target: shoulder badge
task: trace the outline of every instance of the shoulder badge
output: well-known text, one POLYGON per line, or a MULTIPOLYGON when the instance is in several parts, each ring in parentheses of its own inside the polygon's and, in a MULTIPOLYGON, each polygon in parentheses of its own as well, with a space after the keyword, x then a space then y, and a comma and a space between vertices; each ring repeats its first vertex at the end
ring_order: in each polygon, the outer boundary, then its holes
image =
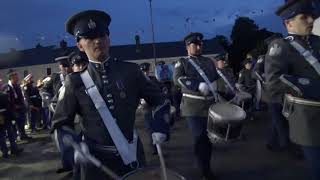
POLYGON ((309 85, 310 84, 310 80, 305 78, 299 78, 298 81, 301 85, 309 85))
POLYGON ((271 48, 269 50, 268 55, 271 56, 276 56, 280 54, 281 52, 281 46, 280 48, 279 44, 275 43, 276 44, 273 44, 271 48))

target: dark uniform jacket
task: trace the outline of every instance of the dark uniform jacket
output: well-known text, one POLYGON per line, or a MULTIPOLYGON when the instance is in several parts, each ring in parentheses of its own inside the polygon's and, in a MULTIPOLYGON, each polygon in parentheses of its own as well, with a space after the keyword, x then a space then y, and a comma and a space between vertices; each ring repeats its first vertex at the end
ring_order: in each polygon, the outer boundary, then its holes
POLYGON ((0 126, 3 126, 8 123, 11 123, 11 120, 15 119, 14 115, 13 114, 12 109, 10 107, 9 96, 7 94, 0 92, 0 126))
MULTIPOLYGON (((133 139, 133 132, 135 120, 135 115, 138 104, 141 98, 145 99, 147 103, 154 107, 157 106, 157 109, 161 109, 165 102, 165 100, 159 88, 146 78, 136 64, 112 60, 110 59, 101 64, 90 62, 85 70, 87 70, 95 83, 106 103, 111 113, 116 120, 119 127, 126 138, 130 141, 133 139)), ((64 93, 60 94, 55 113, 53 117, 53 129, 66 125, 72 127, 75 114, 82 116, 82 131, 86 140, 103 145, 113 145, 112 140, 102 120, 91 99, 86 93, 85 87, 80 76, 80 71, 67 75, 65 82, 65 89, 64 93)), ((154 115, 155 120, 151 126, 152 130, 158 132, 169 133, 169 127, 163 118, 163 117, 166 112, 161 112, 161 114, 155 112, 154 115)))
MULTIPOLYGON (((231 98, 235 95, 233 91, 232 93, 232 90, 223 79, 223 78, 219 76, 219 79, 217 81, 217 89, 220 95, 225 98, 227 99, 231 98)), ((221 72, 229 82, 231 86, 235 89, 235 82, 236 82, 232 69, 228 68, 223 68, 225 69, 216 69, 221 72)))
POLYGON ((20 85, 8 85, 8 88, 6 92, 9 96, 10 107, 12 107, 13 111, 16 112, 21 112, 26 111, 25 103, 22 91, 20 85))
POLYGON ((24 87, 24 94, 26 99, 29 106, 32 105, 39 108, 42 107, 42 99, 39 92, 38 88, 33 86, 34 85, 30 83, 25 86, 24 87))
MULTIPOLYGON (((268 53, 265 60, 265 66, 266 84, 271 102, 282 103, 283 99, 285 93, 296 94, 290 87, 281 81, 279 77, 282 75, 289 75, 293 78, 304 78, 303 84, 307 85, 314 82, 319 81, 320 77, 313 67, 307 62, 305 58, 296 51, 289 43, 289 39, 277 39, 270 44, 268 53)), ((313 146, 320 146, 320 135, 319 137, 320 121, 316 118, 320 116, 320 110, 319 106, 312 106, 308 105, 294 104, 290 110, 287 118, 289 121, 290 137, 293 142, 300 145, 313 146)), ((311 35, 308 40, 293 34, 292 38, 305 48, 312 52, 313 56, 319 60, 320 42, 320 38, 316 36, 311 35)), ((313 94, 318 96, 318 100, 320 93, 315 93, 313 94)), ((315 92, 319 91, 320 89, 314 88, 315 92)))
POLYGON ((213 95, 210 93, 206 98, 201 94, 198 89, 200 83, 204 81, 202 77, 188 60, 188 58, 192 58, 197 65, 204 71, 208 78, 210 82, 213 82, 219 78, 218 74, 217 74, 215 66, 212 60, 206 57, 200 56, 198 57, 194 57, 180 58, 175 65, 174 73, 173 78, 175 85, 181 88, 183 95, 180 107, 181 109, 181 115, 185 117, 191 117, 189 116, 198 117, 207 117, 209 108, 215 101, 213 95), (196 96, 195 98, 187 97, 189 95, 196 96), (200 96, 202 98, 196 98, 200 96))
POLYGON ((58 94, 60 87, 61 89, 62 84, 60 76, 61 73, 53 73, 50 80, 44 84, 43 90, 48 93, 52 94, 52 97, 58 94))
POLYGON ((265 57, 260 57, 254 67, 253 70, 254 73, 253 78, 260 81, 264 81, 263 75, 264 73, 264 67, 265 61, 265 57))
MULTIPOLYGON (((265 67, 266 83, 268 93, 271 101, 281 103, 283 98, 284 93, 289 92, 288 86, 281 82, 279 78, 282 74, 293 75, 291 76, 313 79, 319 79, 320 76, 318 74, 310 64, 306 61, 304 57, 299 54, 289 43, 287 39, 277 39, 270 44, 268 53, 265 60, 265 67)), ((313 55, 318 59, 320 59, 319 53, 320 49, 320 40, 318 36, 311 35, 309 38, 309 42, 303 39, 301 36, 293 35, 292 37, 300 44, 304 46, 307 49, 313 51, 313 55)))
POLYGON ((250 93, 254 93, 256 84, 256 82, 253 77, 253 71, 251 70, 249 70, 245 68, 243 69, 239 72, 239 76, 238 83, 242 85, 243 86, 243 90, 250 93))

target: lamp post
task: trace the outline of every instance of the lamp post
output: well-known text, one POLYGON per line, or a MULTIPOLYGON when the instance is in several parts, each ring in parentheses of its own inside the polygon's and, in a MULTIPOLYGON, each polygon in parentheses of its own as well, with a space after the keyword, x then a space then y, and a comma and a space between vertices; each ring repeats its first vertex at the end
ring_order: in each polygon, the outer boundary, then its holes
POLYGON ((152 0, 149 0, 150 16, 151 27, 152 35, 152 40, 153 52, 154 62, 154 66, 156 66, 157 59, 156 58, 156 54, 155 39, 154 26, 153 19, 153 15, 152 4, 152 0))

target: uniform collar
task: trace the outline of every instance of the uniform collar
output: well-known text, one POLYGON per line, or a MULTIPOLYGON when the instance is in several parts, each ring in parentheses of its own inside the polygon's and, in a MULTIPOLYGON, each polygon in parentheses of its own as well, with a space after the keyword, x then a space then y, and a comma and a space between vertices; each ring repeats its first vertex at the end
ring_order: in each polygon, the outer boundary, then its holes
POLYGON ((306 41, 308 41, 310 37, 310 35, 306 35, 306 36, 299 35, 295 33, 291 32, 288 32, 289 36, 293 36, 292 37, 306 41))
POLYGON ((107 58, 103 61, 102 62, 94 61, 89 59, 89 63, 93 65, 95 68, 99 69, 103 67, 107 67, 108 66, 110 61, 111 61, 111 58, 109 57, 107 58))

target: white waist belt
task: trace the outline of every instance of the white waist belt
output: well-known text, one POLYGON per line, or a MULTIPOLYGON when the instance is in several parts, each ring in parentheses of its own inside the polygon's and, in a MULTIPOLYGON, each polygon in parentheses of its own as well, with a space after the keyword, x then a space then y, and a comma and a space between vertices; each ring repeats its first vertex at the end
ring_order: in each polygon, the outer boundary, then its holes
POLYGON ((209 96, 207 97, 201 96, 190 94, 183 93, 183 96, 186 97, 195 99, 208 100, 212 100, 215 98, 213 96, 209 96))

